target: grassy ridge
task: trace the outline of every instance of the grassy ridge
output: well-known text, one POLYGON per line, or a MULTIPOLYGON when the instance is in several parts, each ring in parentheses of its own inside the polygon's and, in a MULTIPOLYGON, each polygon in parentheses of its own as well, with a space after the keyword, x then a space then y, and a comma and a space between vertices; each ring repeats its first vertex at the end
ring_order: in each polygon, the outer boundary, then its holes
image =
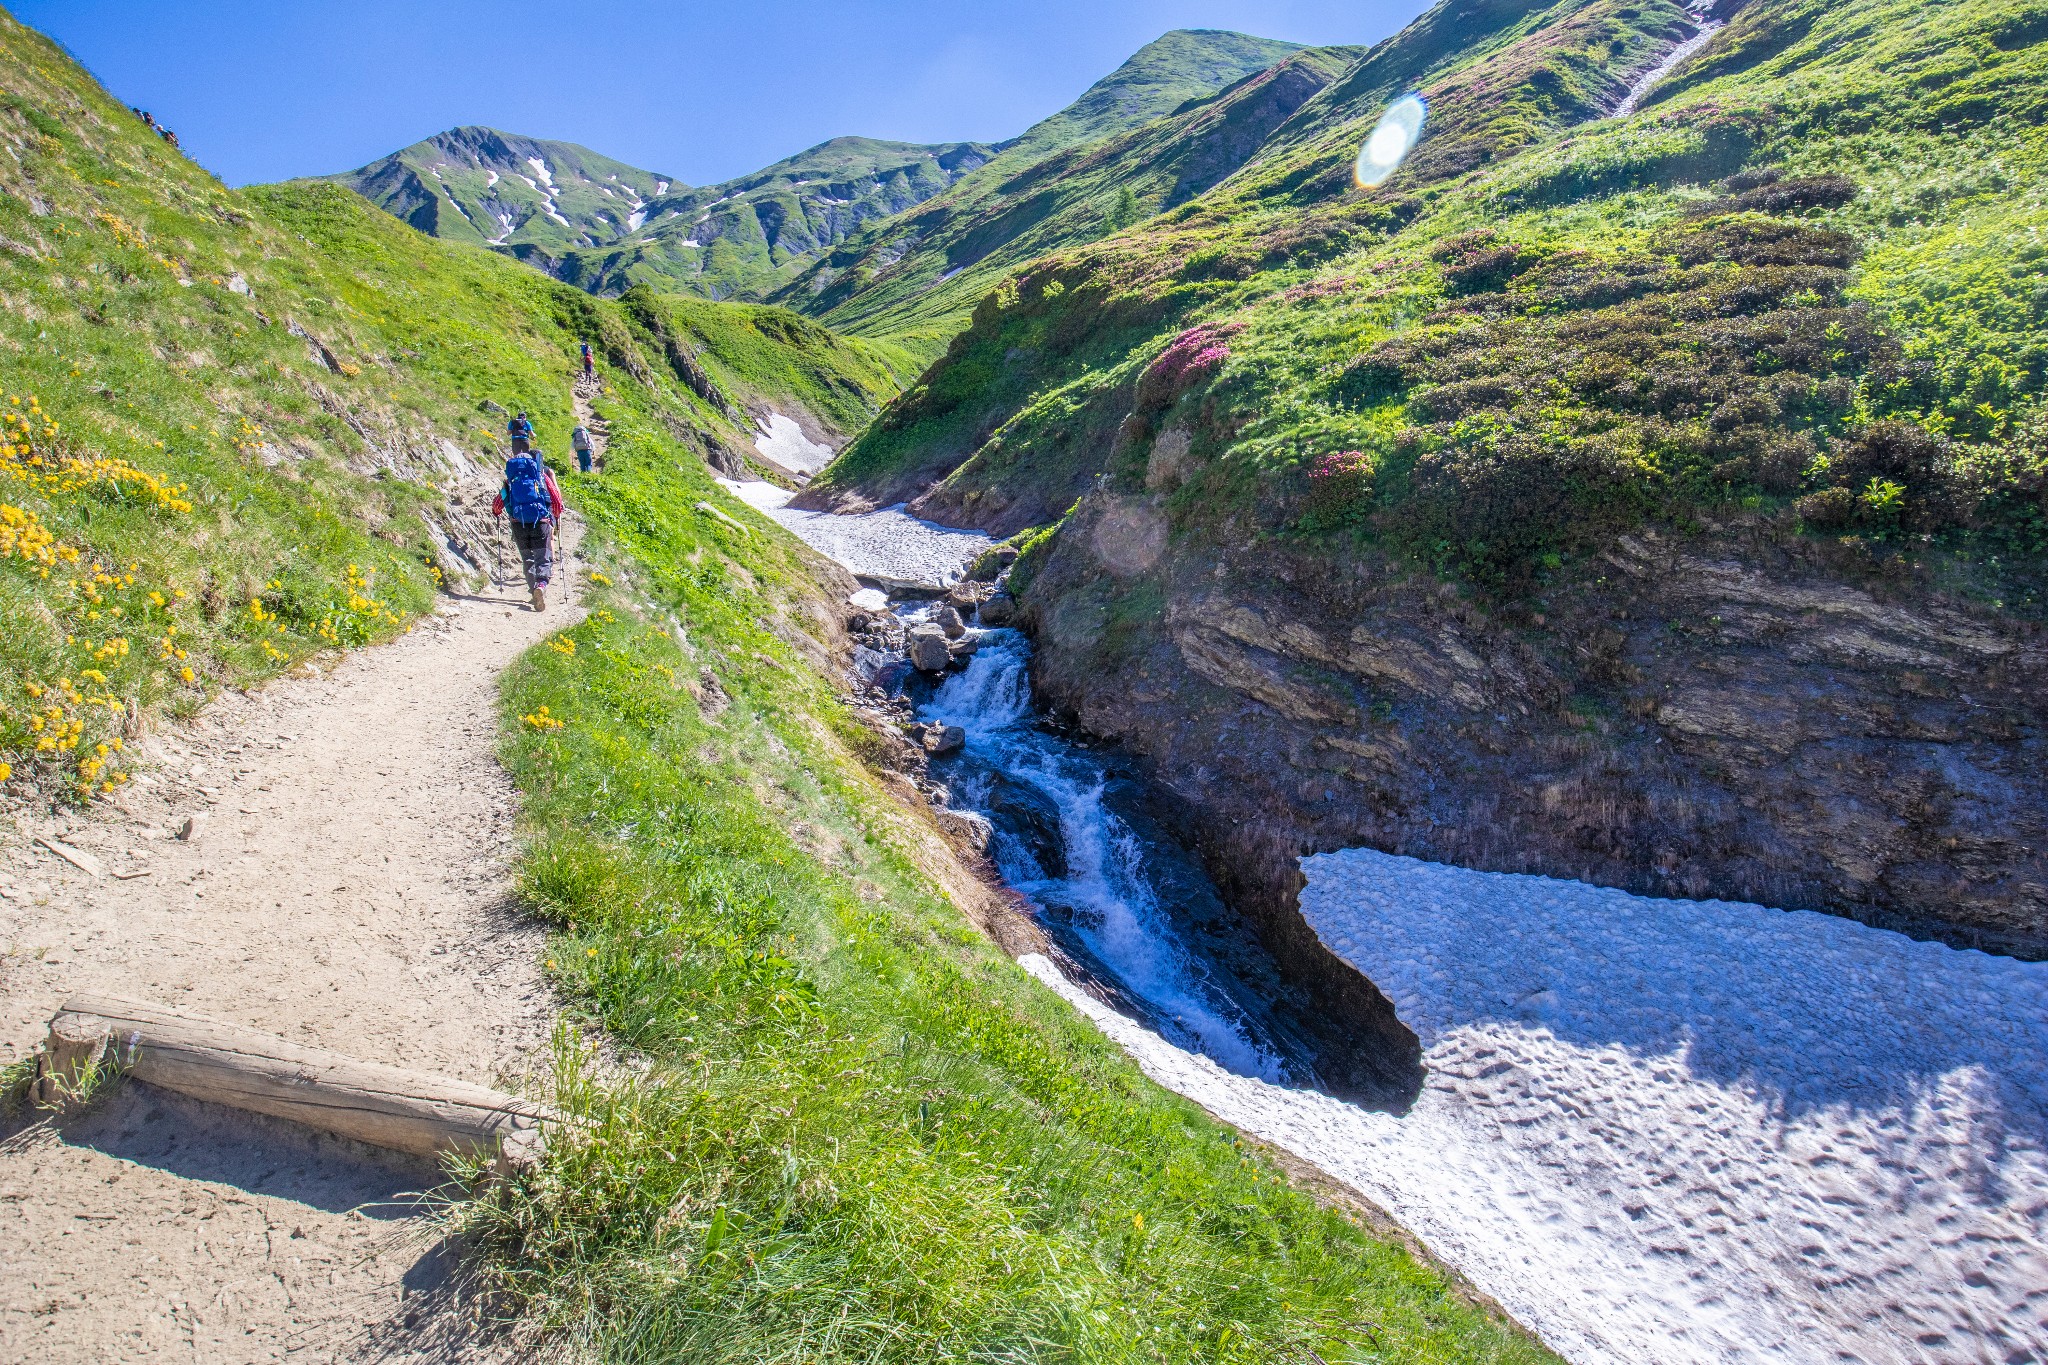
POLYGON ((512 1196, 463 1215, 505 1284, 543 1319, 576 1331, 612 1360, 1243 1360, 1548 1360, 1540 1348, 1455 1298, 1437 1275, 1314 1204, 1190 1105, 1151 1086, 1114 1047, 972 931, 932 879, 934 846, 855 761, 875 744, 802 661, 829 630, 810 609, 807 573, 767 520, 728 500, 742 533, 692 507, 722 494, 695 470, 673 476, 657 439, 621 414, 607 478, 583 497, 606 566, 592 619, 530 655, 507 681, 508 756, 527 794, 526 898, 555 921, 550 968, 578 1006, 652 1063, 632 1080, 598 1082, 589 1060, 566 1049, 561 1099, 593 1125, 512 1196))
POLYGON ((1699 515, 1759 517, 1775 534, 1847 536, 1890 556, 1934 544, 1971 555, 1999 601, 2037 600, 2008 557, 2037 555, 2048 531, 2042 166, 2048 47, 2011 7, 1979 0, 1937 7, 1759 0, 1632 119, 1599 118, 1658 40, 1683 30, 1670 5, 1442 5, 1303 107, 1246 169, 1204 198, 1104 242, 1043 257, 985 299, 945 360, 819 483, 907 494, 951 470, 931 509, 1005 532, 1054 519, 1102 472, 1119 491, 1165 493, 1177 531, 1210 537, 1284 534, 1339 555, 1379 546, 1447 573, 1518 590, 1591 554, 1611 535, 1650 518, 1682 529, 1699 515), (1406 168, 1376 192, 1351 187, 1348 163, 1384 98, 1414 81, 1431 97, 1432 127, 1406 168), (1468 10, 1483 39, 1469 50, 1443 40, 1468 10), (1197 365, 1172 359, 1183 343, 1206 353, 1197 365))
POLYGON ((913 331, 952 324, 1005 275, 1047 251, 1093 241, 1190 199, 1233 173, 1244 155, 1359 56, 1356 48, 1310 48, 1290 55, 1213 97, 1122 134, 1029 160, 1026 147, 1006 152, 1000 163, 827 256, 776 297, 834 324, 873 334, 913 331))

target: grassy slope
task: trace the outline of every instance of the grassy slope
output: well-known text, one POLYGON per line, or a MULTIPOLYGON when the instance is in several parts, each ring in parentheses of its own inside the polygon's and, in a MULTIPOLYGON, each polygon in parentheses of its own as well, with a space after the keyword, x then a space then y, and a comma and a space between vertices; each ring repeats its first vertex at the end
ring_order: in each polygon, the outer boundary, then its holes
POLYGON ((1070 105, 1033 126, 1008 145, 1031 159, 1129 130, 1175 111, 1186 102, 1203 99, 1299 50, 1301 45, 1223 30, 1173 30, 1147 44, 1114 71, 1092 85, 1070 105))
MULTIPOLYGON (((1223 31, 1177 29, 1147 45, 1068 106, 1002 146, 1002 154, 924 210, 879 223, 812 265, 774 298, 873 335, 891 331, 941 339, 987 287, 986 272, 945 284, 936 302, 924 298, 955 265, 974 265, 996 245, 1028 232, 1038 251, 1063 242, 1092 240, 1144 211, 1135 188, 1130 202, 1119 204, 1118 186, 1097 172, 1103 159, 1082 156, 1091 144, 1140 130, 1257 74, 1301 49, 1298 45, 1223 31), (956 227, 985 222, 1000 215, 1008 220, 991 241, 961 242, 956 227), (1054 213, 1063 218, 1063 231, 1032 230, 1054 213), (1079 164, 1081 185, 1070 184, 1079 164)), ((1153 200, 1170 194, 1175 176, 1163 177, 1135 157, 1109 158, 1123 172, 1145 174, 1144 188, 1153 200)), ((1002 258, 1011 266, 1030 255, 1012 250, 1002 258)))
POLYGON ((950 330, 1003 276, 1048 251, 1089 242, 1193 198, 1234 172, 1268 135, 1360 55, 1354 48, 1311 48, 1294 53, 1215 96, 1139 128, 1027 162, 1018 152, 1005 153, 1006 173, 969 176, 951 191, 826 260, 779 297, 838 325, 875 335, 950 330))
POLYGON ((1296 1192, 1191 1106, 1145 1082, 1120 1053, 971 930, 931 875, 948 857, 856 760, 877 746, 804 662, 822 633, 800 559, 766 520, 723 496, 697 468, 676 469, 656 433, 616 412, 610 467, 582 501, 606 564, 592 620, 528 657, 506 688, 512 764, 529 796, 525 896, 557 924, 549 965, 579 1007, 653 1062, 637 1080, 604 1082, 565 1042, 560 1100, 592 1121, 583 1141, 558 1143, 544 1171, 508 1196, 463 1212, 499 1278, 538 1318, 578 1332, 607 1359, 935 1361, 957 1359, 1128 1361, 1541 1360, 1542 1350, 1456 1299, 1437 1276, 1296 1192), (696 498, 718 502, 747 532, 692 510, 696 498))
MULTIPOLYGON (((1138 488, 1158 434, 1177 428, 1191 443, 1172 471, 1151 470, 1182 531, 1297 534, 1338 554, 1380 543, 1462 575, 1523 586, 1646 516, 1683 524, 1695 509, 1735 507, 1897 552, 1926 537, 1983 549, 1978 568, 1995 574, 1999 547, 2038 548, 2044 530, 2042 200, 2048 20, 1986 0, 1930 8, 1877 0, 1848 5, 1759 0, 1631 120, 1592 122, 1649 55, 1648 42, 1683 31, 1672 6, 1442 5, 1308 105, 1251 166, 1202 200, 1095 247, 1048 256, 984 301, 948 358, 819 482, 894 499, 959 464, 933 508, 1004 530, 1055 517, 1099 469, 1138 488), (1377 193, 1350 188, 1347 164, 1385 98, 1415 83, 1432 97, 1433 129, 1406 168, 1377 193), (1195 321, 1218 329, 1157 366, 1172 337, 1195 321), (1455 41, 1472 27, 1486 34, 1476 54, 1455 41), (1905 419, 1941 442, 1878 424, 1905 419)), ((2025 576, 1984 591, 2031 601, 2025 576)))
MULTIPOLYGON (((940 889, 960 869, 858 760, 880 746, 838 703, 816 663, 837 628, 814 555, 723 493, 679 443, 738 438, 717 407, 761 395, 853 422, 888 388, 891 356, 777 311, 638 297, 605 304, 492 254, 425 239, 332 184, 228 192, 147 134, 50 43, 2 20, 0 343, 22 410, 51 413, 8 447, 0 700, 18 728, 28 679, 83 675, 114 637, 137 647, 99 665, 115 700, 197 705, 208 686, 254 681, 325 645, 392 634, 431 598, 428 548, 413 512, 439 503, 426 472, 438 437, 486 443, 480 394, 534 412, 546 439, 567 425, 567 371, 578 334, 600 342, 615 443, 603 478, 565 477, 610 568, 590 620, 527 659, 507 685, 508 754, 529 794, 528 900, 563 925, 551 959, 565 988, 651 1066, 629 1085, 565 1069, 566 1099, 598 1120, 588 1142, 560 1142, 540 1176, 503 1199, 462 1209, 505 1282, 621 1358, 909 1360, 981 1355, 1097 1360, 1224 1359, 1544 1360, 1543 1352, 1455 1298, 1438 1276, 1288 1189, 1269 1166, 1137 1070, 981 939, 940 889), (26 512, 83 558, 38 563, 26 512), (143 647, 175 624, 184 662, 143 647), (699 510, 721 504, 745 533, 699 510)), ((53 781, 75 780, 78 749, 49 759, 53 781)))
MULTIPOLYGON (((742 448, 749 422, 719 416, 667 369, 653 337, 628 314, 487 252, 433 243, 334 185, 305 184, 234 193, 159 142, 47 42, 7 20, 0 47, 0 140, 0 338, 8 429, 0 567, 0 754, 17 786, 102 788, 121 771, 115 747, 134 712, 194 707, 213 689, 269 675, 322 648, 387 637, 430 601, 436 569, 423 512, 438 515, 448 455, 492 449, 498 419, 479 411, 483 399, 532 412, 546 444, 559 447, 571 419, 565 382, 578 336, 593 336, 620 382, 682 430, 742 448)), ((729 354, 714 363, 736 399, 774 396, 849 430, 895 389, 903 361, 865 343, 846 343, 791 315, 765 309, 734 316, 707 310, 699 330, 729 354)))

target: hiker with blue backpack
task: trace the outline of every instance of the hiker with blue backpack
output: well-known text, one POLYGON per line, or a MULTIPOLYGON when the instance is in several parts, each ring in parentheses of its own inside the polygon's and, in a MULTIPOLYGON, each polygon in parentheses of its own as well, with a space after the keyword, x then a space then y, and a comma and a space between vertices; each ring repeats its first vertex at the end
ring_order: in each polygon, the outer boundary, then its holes
POLYGON ((553 572, 553 531, 563 511, 563 503, 554 475, 545 465, 540 452, 521 448, 506 461, 504 482, 492 505, 493 515, 507 515, 531 596, 532 609, 537 613, 546 610, 545 592, 553 572))

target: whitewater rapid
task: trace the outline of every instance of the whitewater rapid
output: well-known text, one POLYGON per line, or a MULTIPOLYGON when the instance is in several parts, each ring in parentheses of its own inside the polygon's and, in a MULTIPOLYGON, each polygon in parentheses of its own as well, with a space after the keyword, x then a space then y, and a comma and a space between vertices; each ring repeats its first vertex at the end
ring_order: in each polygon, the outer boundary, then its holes
POLYGON ((989 815, 989 773, 1029 788, 1058 814, 1058 868, 1049 870, 1021 843, 997 833, 990 851, 1005 882, 1066 933, 1125 990, 1150 1006, 1152 1016, 1176 1044, 1198 1050, 1237 1073, 1277 1082, 1284 1074, 1280 1058, 1210 981, 1207 967, 1178 939, 1147 871, 1147 849, 1128 825, 1104 803, 1109 778, 1097 757, 1039 729, 1028 687, 1029 642, 1018 631, 979 632, 980 651, 966 670, 947 679, 918 713, 923 720, 961 727, 974 768, 962 773, 953 793, 954 804, 989 815))

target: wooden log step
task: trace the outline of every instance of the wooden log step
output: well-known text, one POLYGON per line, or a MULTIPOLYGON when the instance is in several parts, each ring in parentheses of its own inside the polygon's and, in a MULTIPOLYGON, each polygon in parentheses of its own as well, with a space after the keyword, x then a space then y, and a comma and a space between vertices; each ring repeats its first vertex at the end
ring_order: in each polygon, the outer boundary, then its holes
POLYGON ((186 1016, 164 1006, 97 995, 77 995, 52 1018, 38 1098, 58 1102, 83 1069, 101 1056, 138 1080, 208 1102, 285 1119, 382 1148, 430 1157, 451 1153, 498 1155, 501 1169, 528 1164, 539 1155, 545 1123, 558 1117, 544 1106, 488 1088, 417 1071, 366 1062, 237 1025, 186 1016))

